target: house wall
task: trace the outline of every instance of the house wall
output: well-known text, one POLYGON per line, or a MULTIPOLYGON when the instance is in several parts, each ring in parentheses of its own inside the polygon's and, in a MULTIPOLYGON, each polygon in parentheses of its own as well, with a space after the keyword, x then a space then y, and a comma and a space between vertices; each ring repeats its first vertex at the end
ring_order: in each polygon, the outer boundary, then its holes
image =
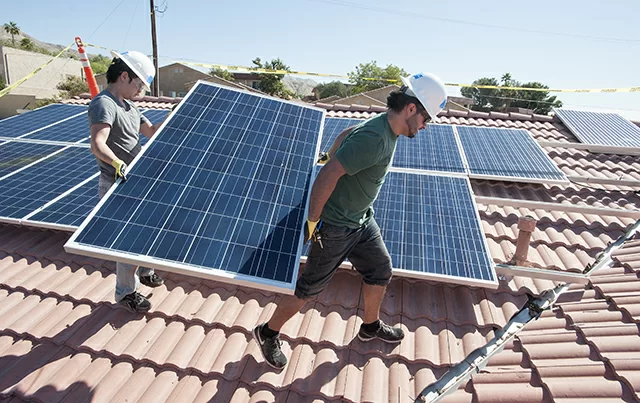
MULTIPOLYGON (((31 96, 40 99, 53 97, 59 93, 56 87, 60 82, 65 80, 69 76, 82 76, 82 66, 80 61, 67 58, 59 58, 54 60, 40 71, 12 91, 10 94, 31 96)), ((13 84, 50 60, 52 56, 22 50, 8 47, 0 46, 0 56, 2 59, 2 73, 7 85, 13 84)))
POLYGON ((207 79, 211 77, 207 74, 179 63, 175 63, 167 66, 160 67, 159 72, 159 87, 161 96, 176 97, 181 97, 187 94, 187 84, 202 79, 207 79))

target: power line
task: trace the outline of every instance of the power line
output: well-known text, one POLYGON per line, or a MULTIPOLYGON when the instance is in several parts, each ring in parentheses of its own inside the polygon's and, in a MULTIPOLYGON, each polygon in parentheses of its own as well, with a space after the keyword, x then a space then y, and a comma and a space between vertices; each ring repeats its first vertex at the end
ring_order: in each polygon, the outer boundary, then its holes
POLYGON ((102 22, 92 33, 87 39, 87 40, 91 39, 91 38, 101 27, 113 14, 123 3, 126 0, 122 0, 111 12, 102 22))
POLYGON ((126 42, 128 38, 129 33, 138 7, 141 1, 142 0, 138 0, 136 3, 134 11, 131 18, 130 23, 127 30, 124 41, 123 42, 122 49, 125 49, 126 42))
POLYGON ((443 22, 482 27, 539 34, 559 36, 599 41, 628 44, 633 45, 640 45, 640 40, 621 38, 592 36, 567 33, 555 32, 505 26, 483 23, 455 19, 449 18, 425 15, 411 12, 405 12, 394 9, 390 9, 381 7, 353 3, 342 0, 307 0, 312 2, 330 4, 347 7, 379 12, 407 17, 419 18, 443 22))

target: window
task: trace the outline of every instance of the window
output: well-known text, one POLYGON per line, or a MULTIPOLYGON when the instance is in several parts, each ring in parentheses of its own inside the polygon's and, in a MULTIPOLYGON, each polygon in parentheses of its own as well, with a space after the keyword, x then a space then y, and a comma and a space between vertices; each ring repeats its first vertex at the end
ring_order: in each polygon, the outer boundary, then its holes
POLYGON ((185 73, 184 72, 184 68, 182 67, 178 67, 174 68, 174 73, 179 74, 185 73))

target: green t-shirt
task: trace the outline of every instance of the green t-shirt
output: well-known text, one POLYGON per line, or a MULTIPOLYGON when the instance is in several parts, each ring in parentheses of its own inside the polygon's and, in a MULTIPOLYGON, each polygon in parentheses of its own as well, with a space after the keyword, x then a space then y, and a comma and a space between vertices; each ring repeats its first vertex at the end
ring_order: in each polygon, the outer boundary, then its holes
POLYGON ((382 186, 392 161, 398 137, 393 132, 388 122, 387 113, 382 113, 360 124, 348 135, 344 139, 333 158, 337 158, 344 168, 347 174, 341 177, 326 204, 321 215, 322 220, 331 225, 358 228, 367 222, 373 215, 372 205, 382 186))

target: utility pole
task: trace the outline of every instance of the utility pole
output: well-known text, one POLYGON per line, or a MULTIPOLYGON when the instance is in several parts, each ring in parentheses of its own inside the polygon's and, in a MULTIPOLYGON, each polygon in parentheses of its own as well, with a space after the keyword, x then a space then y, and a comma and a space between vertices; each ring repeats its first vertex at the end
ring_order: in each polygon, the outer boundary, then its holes
POLYGON ((156 28, 155 9, 154 0, 150 0, 150 13, 151 19, 152 39, 153 57, 153 61, 155 68, 155 78, 152 84, 152 96, 160 96, 159 87, 159 77, 158 56, 157 47, 156 28))

